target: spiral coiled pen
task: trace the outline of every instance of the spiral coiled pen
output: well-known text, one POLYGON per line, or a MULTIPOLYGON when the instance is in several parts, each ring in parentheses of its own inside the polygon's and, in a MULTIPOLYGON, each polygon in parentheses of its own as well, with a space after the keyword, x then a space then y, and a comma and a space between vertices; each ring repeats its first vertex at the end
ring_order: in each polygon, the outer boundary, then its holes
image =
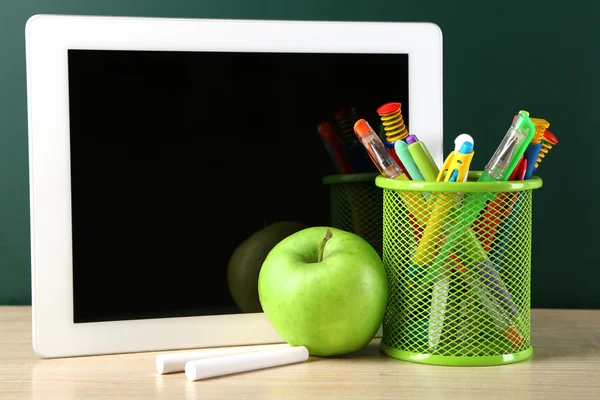
POLYGON ((376 110, 381 119, 385 131, 386 137, 388 142, 394 142, 405 139, 409 134, 403 119, 401 109, 401 103, 392 102, 383 105, 376 110))
POLYGON ((558 141, 554 134, 547 130, 546 129, 542 142, 542 146, 538 155, 538 157, 535 166, 536 171, 540 164, 554 145, 558 144, 558 141))

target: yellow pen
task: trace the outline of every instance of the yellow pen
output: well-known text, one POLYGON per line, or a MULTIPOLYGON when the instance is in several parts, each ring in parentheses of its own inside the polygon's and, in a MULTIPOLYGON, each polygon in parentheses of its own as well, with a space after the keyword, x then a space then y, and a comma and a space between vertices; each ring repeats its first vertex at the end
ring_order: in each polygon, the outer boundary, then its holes
POLYGON ((437 179, 438 182, 442 181, 442 177, 444 182, 466 182, 470 165, 474 155, 473 148, 473 140, 471 136, 467 134, 462 134, 457 137, 455 141, 455 149, 446 159, 441 169, 437 179))
MULTIPOLYGON (((445 256, 436 262, 443 265, 434 265, 436 260, 427 264, 430 269, 427 280, 434 278, 432 290, 428 330, 428 341, 429 349, 432 353, 437 349, 443 330, 450 280, 450 272, 446 264, 450 261, 445 256), (440 271, 435 275, 435 271, 440 271)), ((466 182, 470 165, 474 155, 473 148, 473 140, 470 135, 462 134, 455 139, 455 151, 451 152, 445 161, 437 177, 436 182, 466 182)), ((444 225, 454 205, 458 205, 462 197, 461 193, 456 194, 450 193, 439 193, 432 214, 437 219, 432 237, 439 241, 445 240, 444 225)), ((438 246, 436 253, 440 251, 438 246)))

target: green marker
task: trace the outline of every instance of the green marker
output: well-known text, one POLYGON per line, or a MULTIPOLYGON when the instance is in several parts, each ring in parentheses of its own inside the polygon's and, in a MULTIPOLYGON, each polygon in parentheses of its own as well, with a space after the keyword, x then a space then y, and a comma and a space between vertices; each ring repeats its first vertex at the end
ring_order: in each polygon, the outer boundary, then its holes
POLYGON ((408 145, 408 150, 425 181, 435 182, 439 173, 439 168, 438 168, 429 152, 423 143, 416 136, 411 134, 406 138, 406 142, 408 145))
POLYGON ((526 111, 520 111, 505 136, 503 140, 486 166, 478 181, 482 182, 501 181, 507 181, 509 177, 516 167, 519 161, 532 139, 535 133, 535 126, 526 111))
POLYGON ((400 160, 410 176, 412 181, 423 181, 425 180, 409 151, 407 143, 402 140, 397 140, 394 144, 396 154, 400 160))

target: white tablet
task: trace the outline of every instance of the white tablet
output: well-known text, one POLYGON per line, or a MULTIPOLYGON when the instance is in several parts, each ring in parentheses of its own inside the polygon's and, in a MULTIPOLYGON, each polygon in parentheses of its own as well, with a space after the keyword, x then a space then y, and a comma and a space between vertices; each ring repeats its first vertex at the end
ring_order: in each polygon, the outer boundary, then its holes
POLYGON ((442 164, 442 34, 432 23, 396 23, 215 20, 37 15, 28 20, 26 28, 31 215, 33 347, 42 358, 282 342, 263 314, 251 305, 240 305, 228 279, 229 264, 236 247, 261 229, 280 221, 298 221, 308 226, 330 224, 329 191, 321 182, 324 176, 336 173, 316 129, 320 122, 336 123, 335 116, 346 110, 378 127, 377 107, 390 102, 399 102, 406 126, 426 144, 438 165, 442 164))

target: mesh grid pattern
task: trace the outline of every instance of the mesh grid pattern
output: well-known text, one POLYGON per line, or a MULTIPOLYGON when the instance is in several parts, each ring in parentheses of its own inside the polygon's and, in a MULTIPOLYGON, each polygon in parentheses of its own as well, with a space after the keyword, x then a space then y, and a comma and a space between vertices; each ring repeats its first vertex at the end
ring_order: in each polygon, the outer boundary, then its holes
POLYGON ((477 357, 513 354, 530 348, 530 292, 532 191, 497 193, 458 193, 434 192, 426 193, 383 189, 383 260, 388 275, 389 293, 388 305, 384 319, 382 344, 388 348, 416 354, 455 357, 477 357))
POLYGON ((383 200, 383 190, 375 185, 373 180, 366 182, 358 182, 335 184, 330 185, 331 203, 331 226, 337 228, 354 233, 361 237, 371 244, 380 256, 382 256, 383 214, 382 204, 383 200))

